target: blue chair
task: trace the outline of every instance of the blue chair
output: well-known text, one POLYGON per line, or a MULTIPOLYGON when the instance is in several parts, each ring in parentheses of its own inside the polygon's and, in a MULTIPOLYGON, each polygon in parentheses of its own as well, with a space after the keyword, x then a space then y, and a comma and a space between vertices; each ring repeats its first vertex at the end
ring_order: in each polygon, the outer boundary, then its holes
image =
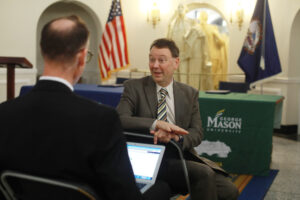
POLYGON ((130 78, 126 78, 118 77, 116 79, 116 84, 124 84, 122 83, 130 78))
POLYGON ((230 90, 230 92, 247 93, 247 92, 250 88, 249 87, 249 83, 245 82, 230 82, 220 81, 219 84, 219 90, 230 90))

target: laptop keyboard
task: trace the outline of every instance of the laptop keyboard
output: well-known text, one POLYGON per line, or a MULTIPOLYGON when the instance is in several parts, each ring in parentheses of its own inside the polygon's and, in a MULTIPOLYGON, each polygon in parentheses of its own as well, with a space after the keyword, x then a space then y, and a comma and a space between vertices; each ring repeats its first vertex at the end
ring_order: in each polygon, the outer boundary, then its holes
POLYGON ((139 189, 143 188, 146 184, 144 183, 136 183, 136 184, 139 189))

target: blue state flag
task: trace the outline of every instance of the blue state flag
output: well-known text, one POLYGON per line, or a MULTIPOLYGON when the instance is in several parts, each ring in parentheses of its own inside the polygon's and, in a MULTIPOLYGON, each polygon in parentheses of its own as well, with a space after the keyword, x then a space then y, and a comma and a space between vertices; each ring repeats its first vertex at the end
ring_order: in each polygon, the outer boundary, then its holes
POLYGON ((277 74, 281 72, 281 67, 275 38, 268 4, 268 0, 257 0, 256 6, 254 11, 248 31, 243 46, 241 53, 238 60, 238 63, 241 69, 245 72, 246 78, 246 82, 250 83, 250 87, 260 82, 264 81, 268 78, 277 74))

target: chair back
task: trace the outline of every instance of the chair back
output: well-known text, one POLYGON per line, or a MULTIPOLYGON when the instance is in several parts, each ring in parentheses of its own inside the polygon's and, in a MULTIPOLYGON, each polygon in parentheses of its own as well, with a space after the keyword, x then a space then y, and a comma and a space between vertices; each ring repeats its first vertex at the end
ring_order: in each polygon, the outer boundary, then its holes
POLYGON ((247 93, 247 92, 249 89, 249 83, 245 82, 228 82, 220 81, 219 84, 219 89, 222 90, 230 90, 232 92, 247 93))
POLYGON ((124 84, 122 83, 130 78, 126 78, 118 77, 116 79, 116 84, 124 84))
POLYGON ((3 200, 11 200, 11 199, 8 194, 6 190, 5 190, 1 184, 0 185, 0 199, 3 200))
POLYGON ((1 175, 1 182, 11 198, 11 199, 16 200, 20 199, 23 200, 54 200, 64 200, 68 199, 73 200, 100 200, 96 195, 91 188, 86 185, 79 183, 69 182, 53 179, 36 176, 31 175, 13 171, 4 171, 1 175))

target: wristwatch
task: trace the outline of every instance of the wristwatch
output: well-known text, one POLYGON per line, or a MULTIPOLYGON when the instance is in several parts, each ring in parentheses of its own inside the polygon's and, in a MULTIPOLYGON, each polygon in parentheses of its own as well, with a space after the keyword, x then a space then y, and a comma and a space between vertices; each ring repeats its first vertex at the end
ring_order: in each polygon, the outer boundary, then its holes
POLYGON ((183 143, 184 137, 182 135, 178 135, 179 137, 178 143, 181 145, 183 145, 183 143))

